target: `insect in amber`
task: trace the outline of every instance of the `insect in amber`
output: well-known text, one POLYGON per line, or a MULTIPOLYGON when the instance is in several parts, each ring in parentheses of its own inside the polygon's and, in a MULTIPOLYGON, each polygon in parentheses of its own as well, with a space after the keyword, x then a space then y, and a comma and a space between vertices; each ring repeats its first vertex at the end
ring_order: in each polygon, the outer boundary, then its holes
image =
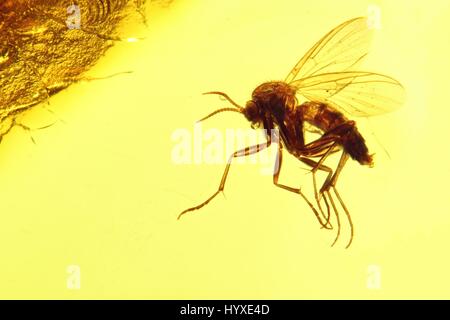
POLYGON ((367 54, 372 32, 365 16, 346 21, 329 32, 312 47, 298 62, 283 81, 264 82, 253 91, 251 100, 242 108, 223 92, 208 92, 208 94, 217 94, 226 98, 234 107, 217 110, 204 118, 201 121, 223 111, 231 111, 241 113, 250 121, 253 127, 263 127, 268 143, 251 146, 235 152, 230 156, 217 191, 203 203, 183 211, 178 218, 190 211, 199 209, 207 204, 223 190, 233 158, 254 154, 270 146, 272 141, 271 130, 278 129, 280 140, 278 144, 277 161, 273 176, 273 183, 280 188, 299 194, 308 204, 323 228, 332 229, 331 220, 331 210, 336 216, 337 232, 333 246, 339 237, 341 226, 336 198, 347 217, 351 230, 350 239, 347 245, 349 247, 353 238, 353 225, 350 214, 336 187, 339 175, 349 157, 363 165, 373 166, 373 157, 369 152, 364 139, 358 130, 355 121, 349 120, 347 116, 371 116, 391 111, 401 106, 404 95, 404 90, 401 84, 391 77, 371 72, 353 71, 367 54), (298 188, 279 183, 283 148, 299 160, 310 167, 313 179, 316 208, 298 188), (324 164, 328 156, 336 152, 341 152, 339 163, 334 170, 324 164), (305 130, 312 128, 320 133, 320 138, 305 144, 305 130), (327 177, 319 189, 317 186, 316 174, 318 170, 326 172, 327 177), (305 102, 299 104, 299 97, 307 98, 305 102))

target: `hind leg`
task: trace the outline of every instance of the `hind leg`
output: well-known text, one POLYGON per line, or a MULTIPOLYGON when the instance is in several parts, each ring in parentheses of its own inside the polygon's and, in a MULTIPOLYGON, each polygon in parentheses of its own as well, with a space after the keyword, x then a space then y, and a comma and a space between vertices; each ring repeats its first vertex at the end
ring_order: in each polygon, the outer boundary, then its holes
MULTIPOLYGON (((282 164, 282 148, 280 144, 279 146, 277 156, 274 173, 273 178, 273 183, 278 187, 283 189, 300 195, 307 203, 313 212, 319 222, 323 228, 330 229, 331 229, 331 225, 329 223, 329 219, 328 219, 324 222, 323 222, 321 217, 313 205, 306 197, 303 193, 302 193, 300 188, 296 188, 285 185, 278 182, 282 164)), ((322 212, 322 216, 324 216, 323 214, 322 212)))
MULTIPOLYGON (((350 232, 351 232, 349 241, 346 247, 347 248, 351 245, 354 235, 354 229, 351 217, 349 212, 336 187, 337 180, 349 156, 345 151, 343 151, 337 167, 334 173, 330 168, 325 166, 320 163, 324 161, 317 162, 308 158, 301 158, 300 160, 305 163, 312 167, 313 176, 317 170, 322 170, 328 172, 328 176, 324 183, 320 189, 319 194, 320 197, 323 196, 325 202, 327 203, 327 197, 335 214, 338 227, 337 234, 335 239, 332 245, 334 245, 338 239, 340 234, 340 225, 339 212, 333 199, 333 195, 331 194, 330 189, 332 189, 342 208, 347 217, 350 227, 350 232)), ((314 186, 314 187, 316 191, 316 186, 314 186)), ((326 206, 329 208, 329 205, 326 206)), ((322 156, 322 160, 324 160, 322 156)))

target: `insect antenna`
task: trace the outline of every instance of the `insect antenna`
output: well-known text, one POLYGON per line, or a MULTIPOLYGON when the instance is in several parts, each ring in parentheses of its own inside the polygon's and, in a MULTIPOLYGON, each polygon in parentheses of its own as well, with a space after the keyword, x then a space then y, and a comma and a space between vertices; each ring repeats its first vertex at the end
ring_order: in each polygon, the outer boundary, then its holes
POLYGON ((231 111, 241 113, 243 113, 244 108, 239 105, 235 102, 226 94, 222 92, 214 91, 210 92, 207 92, 203 93, 204 95, 209 94, 214 94, 222 96, 234 106, 234 108, 230 107, 218 109, 210 114, 199 120, 196 122, 200 122, 205 120, 219 113, 227 111, 231 111))
POLYGON ((235 102, 225 93, 216 91, 211 91, 213 92, 207 92, 203 93, 204 95, 209 94, 214 94, 219 95, 223 97, 237 108, 240 110, 241 110, 245 109, 243 107, 239 105, 235 102))
POLYGON ((196 122, 200 122, 205 120, 219 113, 227 111, 231 111, 235 112, 242 113, 242 111, 238 109, 229 107, 227 108, 222 108, 217 110, 213 112, 201 119, 196 122))

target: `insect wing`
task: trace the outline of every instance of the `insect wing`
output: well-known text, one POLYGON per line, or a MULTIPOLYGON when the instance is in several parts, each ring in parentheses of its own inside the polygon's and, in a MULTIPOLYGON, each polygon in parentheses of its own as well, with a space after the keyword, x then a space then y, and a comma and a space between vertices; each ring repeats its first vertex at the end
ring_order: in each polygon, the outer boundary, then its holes
POLYGON ((403 103, 405 96, 404 89, 400 83, 394 79, 384 75, 368 72, 339 72, 322 74, 294 81, 290 85, 297 89, 297 93, 312 101, 324 102, 345 113, 355 116, 372 116, 392 111, 400 107, 403 103))
POLYGON ((290 83, 294 80, 313 76, 322 73, 329 73, 349 70, 357 66, 368 53, 373 31, 368 26, 367 17, 360 17, 345 22, 335 28, 328 33, 311 48, 298 62, 287 76, 285 82, 290 83))

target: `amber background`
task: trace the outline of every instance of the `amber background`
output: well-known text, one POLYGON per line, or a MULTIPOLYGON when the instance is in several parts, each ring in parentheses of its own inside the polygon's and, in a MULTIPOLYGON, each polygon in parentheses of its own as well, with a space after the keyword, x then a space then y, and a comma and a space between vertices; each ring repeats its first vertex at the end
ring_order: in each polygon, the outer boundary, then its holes
MULTIPOLYGON (((450 298, 450 286, 448 249, 450 220, 447 191, 449 152, 447 147, 449 110, 448 99, 449 43, 446 36, 450 6, 446 1, 283 1, 173 1, 167 8, 150 10, 148 14, 149 27, 142 42, 118 44, 90 73, 91 77, 133 69, 132 74, 101 81, 78 84, 52 98, 50 107, 61 121, 46 129, 32 132, 37 144, 32 144, 27 133, 16 129, 0 144, 1 243, 0 298, 288 298, 450 298), (408 98, 403 108, 395 113, 360 121, 360 127, 376 157, 376 167, 369 169, 352 162, 346 167, 340 181, 340 190, 353 215, 355 230, 354 244, 349 250, 343 249, 349 230, 343 230, 342 240, 333 248, 328 247, 335 234, 320 229, 306 205, 296 196, 274 187, 270 177, 261 175, 257 164, 232 167, 225 198, 221 196, 202 211, 177 222, 176 217, 181 210, 198 203, 216 189, 224 165, 175 165, 171 159, 171 135, 176 128, 192 129, 193 122, 213 109, 227 104, 217 98, 201 96, 205 90, 224 90, 241 103, 245 102, 256 85, 267 80, 282 79, 306 50, 326 32, 347 19, 367 14, 369 4, 381 8, 382 28, 378 31, 364 69, 392 75, 404 84, 408 98), (66 287, 68 265, 78 265, 81 271, 81 289, 72 291, 66 287), (380 289, 368 289, 370 265, 379 266, 381 279, 380 289)), ((286 167, 281 179, 292 185, 311 182, 298 163, 286 156, 286 167)), ((224 115, 204 124, 204 128, 247 128, 248 123, 236 114, 224 115)), ((23 120, 29 125, 39 127, 55 120, 54 116, 38 107, 23 120)))

